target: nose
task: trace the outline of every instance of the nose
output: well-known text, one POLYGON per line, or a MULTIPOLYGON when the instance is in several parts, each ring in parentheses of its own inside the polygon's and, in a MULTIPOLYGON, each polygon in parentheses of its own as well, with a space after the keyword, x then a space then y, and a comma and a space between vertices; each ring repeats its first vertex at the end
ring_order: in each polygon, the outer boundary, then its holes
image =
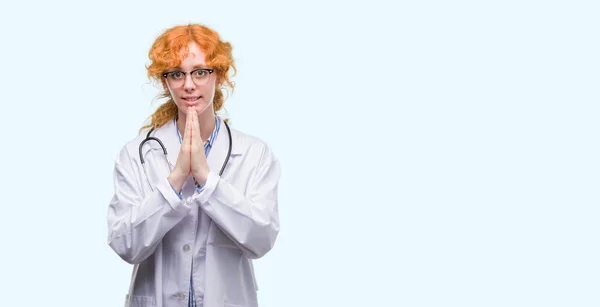
POLYGON ((187 91, 192 91, 194 90, 196 85, 195 84, 192 79, 191 75, 190 74, 186 74, 185 76, 184 85, 184 89, 187 91))

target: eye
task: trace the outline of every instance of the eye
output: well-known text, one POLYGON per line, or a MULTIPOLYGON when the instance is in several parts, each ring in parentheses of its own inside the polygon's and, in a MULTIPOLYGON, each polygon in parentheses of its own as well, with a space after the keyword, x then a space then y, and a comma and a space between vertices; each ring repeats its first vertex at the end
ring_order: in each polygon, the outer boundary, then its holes
POLYGON ((197 70, 193 72, 193 76, 196 77, 203 77, 207 75, 208 74, 206 70, 197 70))
POLYGON ((170 73, 171 78, 175 79, 179 79, 183 78, 184 74, 182 72, 178 71, 175 71, 170 73))

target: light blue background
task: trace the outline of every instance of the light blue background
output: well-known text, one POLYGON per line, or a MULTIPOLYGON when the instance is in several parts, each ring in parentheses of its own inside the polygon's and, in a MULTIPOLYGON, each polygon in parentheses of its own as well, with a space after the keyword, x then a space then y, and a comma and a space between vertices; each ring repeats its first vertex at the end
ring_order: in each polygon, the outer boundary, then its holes
POLYGON ((3 306, 41 305, 58 306, 122 306, 132 269, 106 245, 106 211, 112 192, 112 167, 117 153, 136 133, 157 104, 152 102, 157 90, 146 78, 147 51, 155 37, 169 26, 196 21, 215 28, 233 46, 239 72, 234 80, 239 84, 226 105, 234 127, 268 141, 283 165, 279 199, 282 230, 274 250, 255 263, 262 307, 337 306, 599 306, 600 268, 598 188, 600 183, 599 110, 599 6, 597 1, 314 1, 291 2, 277 1, 41 1, 3 2, 0 6, 0 65, 2 149, 0 286, 3 306))

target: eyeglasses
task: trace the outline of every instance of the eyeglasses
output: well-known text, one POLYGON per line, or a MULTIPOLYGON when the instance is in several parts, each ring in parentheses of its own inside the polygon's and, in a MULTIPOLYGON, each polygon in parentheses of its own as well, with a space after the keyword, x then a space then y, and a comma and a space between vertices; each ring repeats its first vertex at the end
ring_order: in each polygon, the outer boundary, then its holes
MULTIPOLYGON (((183 86, 185 82, 188 72, 178 71, 169 71, 171 72, 166 72, 161 75, 167 80, 167 81, 170 86, 175 88, 183 86)), ((201 86, 207 84, 211 74, 215 71, 213 69, 200 68, 189 72, 193 82, 198 86, 201 86)))

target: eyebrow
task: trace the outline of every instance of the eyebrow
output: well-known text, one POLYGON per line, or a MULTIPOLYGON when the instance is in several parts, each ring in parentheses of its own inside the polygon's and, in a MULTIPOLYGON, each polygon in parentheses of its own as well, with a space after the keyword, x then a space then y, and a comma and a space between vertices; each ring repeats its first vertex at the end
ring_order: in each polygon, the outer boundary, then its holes
MULTIPOLYGON (((194 65, 192 68, 192 70, 201 69, 209 69, 206 65, 202 64, 198 65, 194 65)), ((174 67, 173 70, 177 70, 182 71, 182 68, 178 66, 176 67, 174 67)))

